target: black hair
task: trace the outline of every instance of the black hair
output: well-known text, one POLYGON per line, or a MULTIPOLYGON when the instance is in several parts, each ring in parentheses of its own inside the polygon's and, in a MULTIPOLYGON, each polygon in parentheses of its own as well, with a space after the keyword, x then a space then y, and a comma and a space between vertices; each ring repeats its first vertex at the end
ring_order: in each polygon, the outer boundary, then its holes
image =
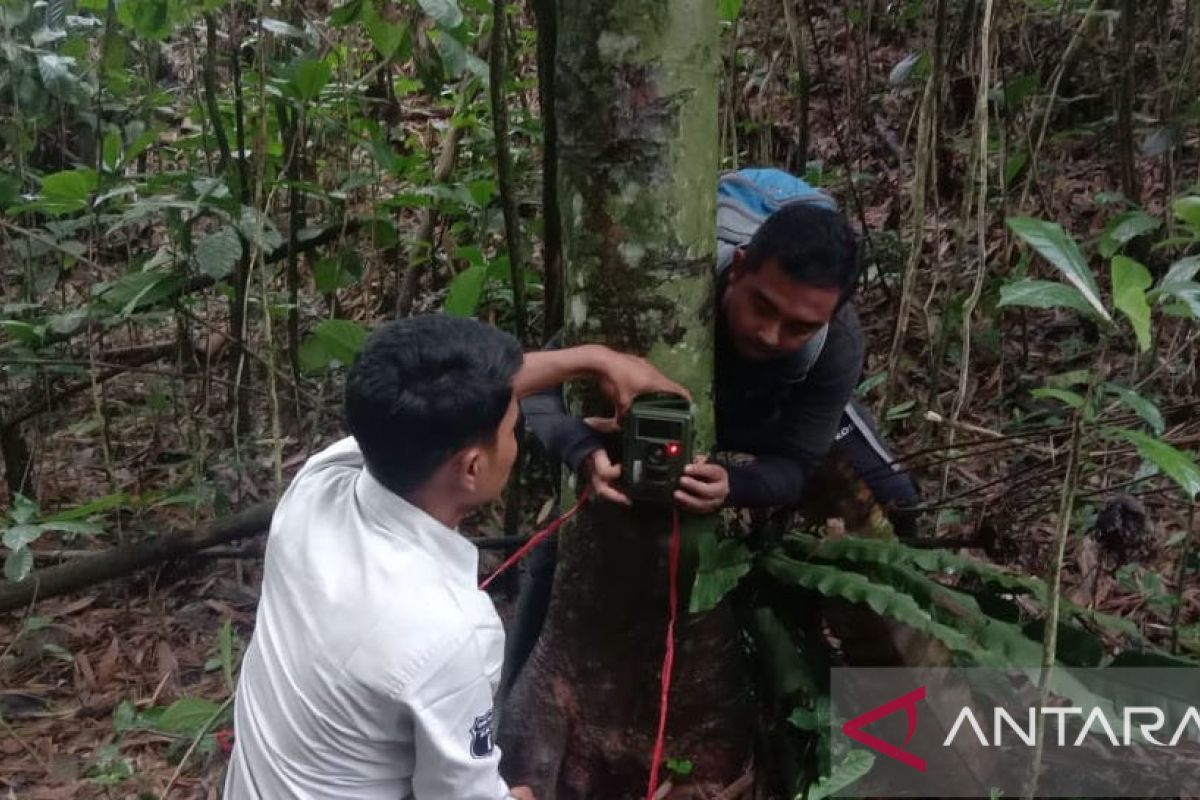
POLYGON ((801 201, 784 205, 768 217, 756 231, 745 249, 745 268, 753 272, 769 260, 775 260, 786 275, 798 282, 817 287, 838 289, 844 301, 853 294, 861 263, 861 252, 859 238, 842 213, 820 205, 801 201))
POLYGON ((492 442, 513 398, 513 380, 524 358, 517 340, 507 333, 474 320, 431 314, 388 322, 375 329, 363 345, 349 373, 345 393, 345 415, 348 428, 358 442, 370 473, 392 492, 404 495, 424 484, 445 461, 464 447, 492 442))

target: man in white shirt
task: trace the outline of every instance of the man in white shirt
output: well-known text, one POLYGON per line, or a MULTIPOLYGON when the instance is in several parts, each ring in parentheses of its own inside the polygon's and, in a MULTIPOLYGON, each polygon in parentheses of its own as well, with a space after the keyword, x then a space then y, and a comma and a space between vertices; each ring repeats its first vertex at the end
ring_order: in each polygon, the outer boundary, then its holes
POLYGON ((256 628, 242 667, 235 708, 235 743, 224 792, 229 800, 324 798, 410 800, 533 800, 527 787, 509 788, 499 775, 492 703, 501 668, 504 632, 489 597, 477 589, 477 550, 454 529, 472 509, 499 498, 517 455, 518 398, 582 375, 596 376, 620 412, 640 392, 686 392, 643 360, 594 346, 522 355, 516 340, 501 331, 474 321, 434 315, 386 323, 369 337, 348 376, 345 400, 347 424, 352 434, 311 458, 292 480, 272 519, 256 628))

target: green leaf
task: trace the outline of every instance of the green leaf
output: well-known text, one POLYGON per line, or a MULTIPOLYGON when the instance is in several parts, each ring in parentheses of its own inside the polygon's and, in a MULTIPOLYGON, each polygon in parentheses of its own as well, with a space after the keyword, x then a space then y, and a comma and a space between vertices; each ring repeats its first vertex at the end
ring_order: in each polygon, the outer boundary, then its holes
POLYGON ((1122 246, 1138 236, 1157 230, 1162 224, 1160 220, 1141 210, 1132 210, 1117 215, 1109 221, 1100 237, 1098 249, 1103 258, 1110 258, 1116 254, 1122 246))
POLYGON ((0 212, 15 204, 20 200, 21 194, 21 181, 16 175, 7 173, 0 173, 0 212))
POLYGON ((33 564, 33 554, 26 546, 18 549, 11 551, 5 559, 4 572, 6 579, 14 583, 23 581, 31 572, 33 564))
POLYGON ((1046 309, 1060 307, 1070 308, 1089 316, 1094 315, 1094 310, 1088 303, 1082 294, 1072 286, 1051 281, 1027 279, 1023 279, 1002 286, 1000 292, 999 306, 1020 306, 1046 309))
POLYGON ((451 30, 458 28, 463 22, 463 14, 455 0, 419 0, 420 5, 426 14, 432 18, 442 29, 451 30))
POLYGON ((256 243, 265 253, 269 253, 281 247, 283 243, 282 235, 271 220, 256 209, 249 206, 243 206, 238 224, 239 231, 247 242, 256 243))
POLYGON ((321 91, 331 78, 332 68, 326 60, 307 59, 297 64, 290 80, 291 85, 302 100, 311 101, 317 98, 321 91))
POLYGON ((231 691, 234 687, 233 672, 233 632, 231 619, 226 617, 219 632, 218 647, 220 655, 220 661, 227 686, 231 691))
POLYGON ((359 19, 362 15, 364 2, 361 0, 347 0, 349 1, 331 11, 330 19, 331 24, 336 27, 343 27, 351 24, 359 19))
POLYGON ((446 314, 458 317, 468 317, 474 314, 480 300, 487 276, 487 267, 482 265, 475 265, 468 268, 456 276, 450 285, 443 309, 446 314))
POLYGON ((38 512, 38 507, 35 501, 25 495, 18 493, 15 497, 11 511, 9 513, 11 518, 17 523, 23 524, 32 522, 38 512))
POLYGON ((436 47, 447 77, 452 78, 458 78, 465 72, 468 66, 468 53, 464 45, 455 37, 444 31, 435 31, 436 37, 436 47))
POLYGON ((1025 167, 1028 161, 1028 154, 1024 151, 1020 151, 1007 159, 1004 166, 1005 183, 1010 186, 1020 174, 1025 167))
POLYGON ((94 536, 104 532, 103 527, 95 523, 84 521, 51 520, 39 523, 38 527, 44 531, 54 531, 80 535, 94 536))
POLYGON ((374 0, 364 0, 362 7, 362 18, 363 24, 373 45, 385 59, 390 59, 397 51, 408 35, 408 27, 402 22, 392 22, 382 17, 376 7, 374 0))
POLYGON ((1178 311, 1177 316, 1190 316, 1194 319, 1200 320, 1200 283, 1191 282, 1174 286, 1165 294, 1179 301, 1175 306, 1169 306, 1163 310, 1165 314, 1173 310, 1178 311))
POLYGON ((1157 288, 1158 291, 1166 291, 1173 287, 1193 283, 1200 270, 1200 256, 1189 256, 1180 259, 1172 265, 1165 276, 1161 279, 1157 288))
POLYGON ((1194 236, 1200 238, 1200 196, 1191 196, 1178 199, 1173 205, 1173 210, 1176 216, 1187 224, 1192 230, 1194 236))
POLYGON ((179 284, 178 278, 170 272, 158 268, 146 271, 130 273, 103 289, 100 295, 101 301, 108 306, 119 309, 118 314, 123 317, 128 316, 140 307, 149 306, 171 295, 179 284))
POLYGON ((368 336, 368 330, 360 324, 349 320, 334 319, 325 321, 318 325, 311 336, 301 347, 300 359, 302 366, 306 371, 313 372, 323 370, 335 362, 348 366, 352 364, 355 356, 368 336))
POLYGON ((698 546, 698 563, 689 603, 689 612, 700 613, 714 608, 740 581, 752 568, 752 552, 740 539, 719 537, 715 531, 705 531, 701 536, 698 546))
POLYGON ((46 176, 43 180, 39 197, 33 205, 39 209, 56 216, 78 212, 86 208, 90 195, 96 184, 96 177, 94 171, 87 169, 81 169, 59 172, 46 176))
POLYGON ((158 40, 164 39, 171 31, 168 0, 127 0, 119 5, 118 17, 125 24, 133 28, 138 35, 144 38, 158 40))
POLYGON ((1143 353, 1149 349, 1151 342, 1150 317, 1150 307, 1147 300, 1146 291, 1152 284, 1152 278, 1149 272, 1143 265, 1132 259, 1122 256, 1116 256, 1112 259, 1111 266, 1114 306, 1130 320, 1137 338, 1139 348, 1143 353))
POLYGON ((737 19, 740 14, 742 4, 742 0, 718 0, 718 7, 721 21, 728 23, 732 23, 737 19))
POLYGON ((336 257, 330 257, 319 260, 313 267, 314 282, 318 291, 324 294, 332 293, 337 290, 354 284, 363 275, 363 265, 360 257, 355 251, 345 248, 336 257))
POLYGON ((1007 220, 1008 227, 1059 270, 1062 274, 1083 296, 1086 301, 1104 321, 1112 321, 1111 316, 1101 300, 1095 279, 1076 243, 1060 226, 1054 223, 1029 217, 1012 217, 1007 220))
POLYGON ((41 536, 43 530, 41 526, 29 524, 17 524, 4 531, 3 538, 4 545, 11 550, 15 551, 25 547, 34 542, 41 536))
POLYGON ((122 143, 120 134, 115 131, 110 131, 104 138, 102 148, 102 162, 105 170, 111 173, 116 172, 121 163, 122 143))
POLYGON ((196 733, 213 720, 220 707, 211 701, 200 698, 183 698, 171 704, 158 719, 157 726, 161 730, 172 733, 196 733))
POLYGON ((121 493, 107 495, 74 508, 59 512, 43 519, 43 523, 66 520, 74 520, 83 519, 114 508, 129 507, 131 499, 128 494, 121 493))
POLYGON ((1039 399, 1046 398, 1056 399, 1072 408, 1080 408, 1084 405, 1085 399, 1078 393, 1062 389, 1046 387, 1031 390, 1030 394, 1034 397, 1039 399))
POLYGON ((875 756, 866 750, 854 749, 846 753, 841 762, 833 768, 830 775, 821 777, 815 784, 810 785, 803 796, 805 800, 822 800, 842 794, 845 789, 869 773, 874 764, 875 756))
POLYGON ((203 273, 217 280, 221 280, 231 274, 243 253, 242 243, 236 231, 228 226, 223 226, 218 230, 203 237, 196 243, 195 250, 196 262, 203 273))
POLYGON ((1186 453, 1168 444, 1148 435, 1132 430, 1118 430, 1118 434, 1135 445, 1142 457, 1156 466, 1179 486, 1192 501, 1200 492, 1200 466, 1186 453))
POLYGON ((43 327, 17 320, 0 320, 0 328, 11 337, 16 340, 34 344, 40 343, 45 332, 43 327))
POLYGON ((1127 406, 1146 422, 1157 435, 1161 435, 1165 429, 1165 422, 1159 409, 1153 402, 1147 399, 1131 388, 1126 387, 1111 383, 1105 383, 1106 390, 1118 396, 1123 404, 1127 406))

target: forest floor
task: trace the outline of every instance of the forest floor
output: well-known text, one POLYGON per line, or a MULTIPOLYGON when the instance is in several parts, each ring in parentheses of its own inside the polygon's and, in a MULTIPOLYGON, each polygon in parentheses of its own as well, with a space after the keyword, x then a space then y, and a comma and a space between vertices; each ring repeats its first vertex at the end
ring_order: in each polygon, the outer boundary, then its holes
MULTIPOLYGON (((0 617, 0 790, 20 798, 219 797, 224 758, 217 737, 175 735, 140 724, 139 715, 187 696, 226 704, 231 690, 222 666, 222 626, 229 621, 235 661, 252 633, 262 561, 197 557, 38 604, 27 613, 0 617)), ((870 71, 875 75, 869 113, 844 114, 854 95, 853 48, 839 49, 833 33, 826 46, 826 74, 814 97, 812 151, 825 162, 867 176, 856 212, 872 232, 876 269, 858 303, 869 341, 867 377, 886 368, 895 310, 894 276, 903 266, 910 155, 904 149, 911 136, 914 92, 889 89, 882 77, 907 54, 901 45, 881 39, 870 53, 870 71)), ((947 466, 928 456, 911 463, 931 508, 926 535, 968 540, 971 554, 1035 574, 1044 573, 1064 457, 1042 438, 1031 442, 1009 441, 1004 450, 967 446, 947 466)), ((114 416, 107 467, 84 405, 57 415, 80 420, 40 439, 39 498, 49 508, 131 486, 147 492, 180 482, 175 466, 190 448, 181 426, 149 424, 135 412, 114 416)), ((977 333, 984 345, 973 366, 964 421, 976 429, 961 438, 976 443, 1011 431, 1018 417, 1054 423, 1053 413, 1026 400, 1034 375, 1073 368, 1061 358, 1063 339, 1078 332, 1076 322, 1051 315, 1028 327, 1020 314, 1005 314, 996 329, 985 319, 977 333)), ((1139 563, 1143 572, 1163 578, 1155 587, 1117 570, 1123 565, 1098 552, 1092 539, 1081 534, 1070 539, 1066 591, 1076 602, 1125 617, 1161 642, 1170 628, 1169 597, 1179 551, 1163 545, 1186 527, 1186 510, 1162 494, 1142 497, 1152 519, 1153 543, 1139 563)), ((1056 164, 1052 178, 1038 189, 1043 213, 1081 235, 1098 233, 1107 215, 1090 198, 1113 188, 1115 169, 1089 132, 1058 139, 1044 158, 1056 164)), ((926 451, 943 433, 912 410, 928 407, 927 395, 952 396, 958 377, 948 365, 932 391, 927 362, 937 310, 914 324, 884 426, 897 453, 926 451)), ((736 114, 758 125, 746 149, 754 160, 781 162, 794 128, 775 116, 793 103, 783 86, 756 87, 746 80, 736 114)), ((215 476, 229 504, 237 508, 274 495, 271 461, 264 448, 249 447, 237 470, 227 466, 215 476)), ((163 532, 192 529, 217 515, 211 499, 195 511, 182 504, 151 505, 125 521, 129 529, 163 532)), ((1138 463, 1128 452, 1097 453, 1084 485, 1096 510, 1138 463)), ((1152 365, 1111 364, 1112 371, 1133 370, 1165 400, 1194 401, 1164 367, 1180 354, 1166 351, 1152 365)), ((307 455, 339 436, 335 410, 320 414, 314 441, 286 443, 284 482, 307 455)), ((924 238, 928 269, 954 248, 953 200, 943 201, 944 224, 931 223, 924 238)), ((1140 162, 1147 210, 1161 211, 1161 178, 1157 160, 1140 162)), ((743 49, 773 52, 782 47, 763 20, 753 20, 743 49)), ((1195 442, 1200 420, 1186 415, 1167 420, 1174 438, 1195 442)), ((1200 585, 1184 590, 1180 620, 1194 624, 1200 610, 1200 585)), ((497 509, 478 520, 472 534, 501 535, 503 515, 497 509)), ((526 520, 534 519, 549 495, 544 484, 526 497, 526 520)), ((44 548, 87 548, 87 543, 46 538, 44 548)), ((989 234, 989 252, 1005 248, 1000 222, 989 234)), ((174 412, 180 420, 200 406, 183 403, 174 412)), ((121 406, 121 384, 114 384, 109 402, 121 406)), ((322 388, 325 407, 335 408, 336 394, 322 388)), ((369 322, 368 303, 362 302, 359 316, 369 322)), ((342 313, 355 313, 352 297, 342 313)))

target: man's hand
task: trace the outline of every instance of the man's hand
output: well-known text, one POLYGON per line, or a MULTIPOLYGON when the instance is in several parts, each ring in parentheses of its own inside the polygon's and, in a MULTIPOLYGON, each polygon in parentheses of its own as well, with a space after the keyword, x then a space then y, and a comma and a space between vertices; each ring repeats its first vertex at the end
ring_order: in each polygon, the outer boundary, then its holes
POLYGON ((516 787, 510 787, 509 791, 510 797, 516 800, 536 800, 535 795, 529 787, 525 786, 518 786, 516 787))
POLYGON ((600 346, 597 352, 597 372, 601 389, 614 405, 617 417, 623 417, 637 395, 660 392, 679 395, 691 401, 691 396, 686 388, 662 374, 657 368, 644 358, 614 351, 600 346))
POLYGON ((621 505, 630 506, 632 501, 614 486, 621 474, 621 467, 611 463, 606 451, 602 448, 598 448, 585 458, 581 470, 589 482, 592 493, 596 496, 621 505))
POLYGON ((722 508, 729 494, 728 474, 722 466, 707 462, 707 456, 696 456, 695 462, 684 467, 684 475, 680 478, 679 488, 674 493, 675 500, 684 509, 698 513, 710 513, 722 508))

